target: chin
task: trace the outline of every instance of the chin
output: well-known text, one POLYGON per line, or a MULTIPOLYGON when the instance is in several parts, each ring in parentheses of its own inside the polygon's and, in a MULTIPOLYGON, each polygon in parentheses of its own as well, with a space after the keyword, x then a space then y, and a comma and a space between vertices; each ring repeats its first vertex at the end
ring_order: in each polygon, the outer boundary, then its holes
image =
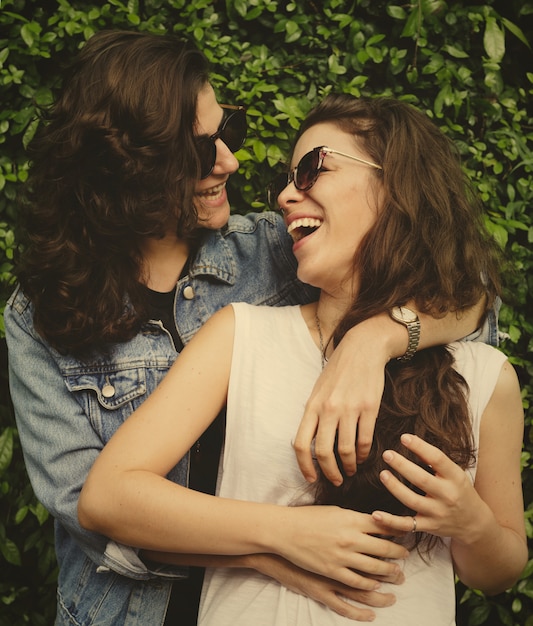
POLYGON ((227 208, 220 210, 206 218, 199 218, 198 226, 202 228, 213 230, 217 230, 225 226, 229 220, 230 214, 230 208, 228 203, 227 208))

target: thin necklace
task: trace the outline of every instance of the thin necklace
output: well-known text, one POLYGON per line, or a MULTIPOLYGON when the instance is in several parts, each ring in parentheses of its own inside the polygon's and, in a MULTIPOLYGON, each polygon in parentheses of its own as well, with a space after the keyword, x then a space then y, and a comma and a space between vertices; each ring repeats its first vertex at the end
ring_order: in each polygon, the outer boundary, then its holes
POLYGON ((325 355, 325 349, 322 331, 320 321, 317 313, 315 313, 315 317, 316 325, 318 331, 320 347, 321 359, 322 370, 323 370, 328 360, 325 355))

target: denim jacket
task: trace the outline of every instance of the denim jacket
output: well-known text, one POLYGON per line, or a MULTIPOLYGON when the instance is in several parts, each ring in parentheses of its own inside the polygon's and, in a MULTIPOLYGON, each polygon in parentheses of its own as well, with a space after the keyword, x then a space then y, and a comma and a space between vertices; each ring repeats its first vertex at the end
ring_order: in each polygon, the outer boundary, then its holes
MULTIPOLYGON (((120 425, 156 387, 177 357, 171 337, 156 319, 147 323, 139 334, 128 342, 111 346, 109 355, 82 361, 60 354, 38 335, 33 326, 33 306, 18 288, 11 297, 4 313, 9 359, 9 378, 16 419, 28 473, 37 497, 55 518, 55 546, 59 565, 57 626, 75 625, 82 626, 158 626, 163 624, 173 579, 186 576, 186 569, 161 566, 157 571, 150 571, 132 549, 109 542, 107 538, 81 529, 77 517, 77 503, 80 491, 91 466, 102 448, 120 425)), ((255 304, 280 305, 304 303, 316 299, 318 293, 296 279, 296 263, 291 253, 292 242, 279 216, 271 212, 232 217, 224 230, 205 232, 205 239, 190 267, 188 276, 178 282, 175 306, 175 318, 181 339, 185 345, 206 320, 218 309, 231 302, 242 301, 255 304)), ((495 313, 474 338, 495 344, 498 338, 495 313)), ((172 480, 187 485, 188 461, 186 457, 171 473, 172 480)))
MULTIPOLYGON (((110 354, 85 361, 59 354, 35 330, 33 323, 33 306, 18 288, 11 297, 4 313, 9 359, 9 378, 16 419, 28 473, 37 497, 55 518, 55 542, 59 568, 57 625, 157 626, 163 623, 173 578, 186 575, 186 569, 165 567, 153 573, 132 551, 112 543, 106 553, 107 538, 80 529, 77 517, 77 503, 80 491, 91 466, 100 451, 119 426, 157 386, 176 358, 176 351, 171 337, 158 320, 150 321, 131 341, 111 346, 110 354)), ((176 325, 184 345, 213 313, 233 300, 270 305, 294 304, 316 300, 316 292, 296 279, 296 261, 291 252, 292 242, 280 217, 272 212, 233 217, 222 231, 208 231, 186 277, 178 282, 175 309, 176 325)), ((187 485, 188 461, 187 457, 171 472, 171 479, 187 485)))

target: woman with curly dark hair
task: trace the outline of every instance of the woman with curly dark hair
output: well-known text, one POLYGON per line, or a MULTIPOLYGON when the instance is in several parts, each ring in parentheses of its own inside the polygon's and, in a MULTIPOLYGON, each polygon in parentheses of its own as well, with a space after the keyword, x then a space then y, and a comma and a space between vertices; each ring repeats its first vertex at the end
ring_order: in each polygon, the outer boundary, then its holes
MULTIPOLYGON (((329 576, 349 585, 366 561, 366 540, 392 537, 409 552, 399 564, 405 576, 393 606, 362 609, 360 617, 385 626, 449 626, 455 623, 455 574, 467 585, 493 595, 515 583, 528 560, 520 470, 523 418, 520 390, 514 369, 499 350, 478 342, 458 342, 419 351, 409 360, 392 359, 386 367, 386 384, 369 457, 338 486, 323 477, 311 488, 299 471, 292 443, 309 390, 349 328, 392 307, 398 315, 412 299, 420 309, 437 317, 475 303, 486 293, 491 303, 500 292, 496 246, 484 231, 481 209, 469 191, 454 145, 429 118, 406 103, 386 98, 364 99, 345 95, 329 97, 306 118, 294 149, 291 170, 271 186, 271 199, 279 202, 298 263, 298 278, 321 289, 318 303, 277 308, 235 303, 214 315, 187 346, 157 390, 116 433, 93 466, 80 497, 79 514, 84 527, 154 551, 228 553, 271 550, 271 545, 284 546, 282 556, 316 572, 326 557, 329 576), (226 404, 227 408, 225 443, 216 498, 186 490, 163 477, 226 404)), ((208 567, 198 622, 202 626, 350 625, 353 621, 310 598, 294 593, 257 572, 208 567)))
MULTIPOLYGON (((26 463, 36 495, 55 518, 59 571, 57 624, 90 623, 135 626, 167 622, 194 623, 202 571, 194 570, 186 582, 187 569, 166 569, 140 559, 136 551, 110 543, 106 537, 80 529, 76 511, 80 491, 92 464, 117 428, 157 386, 187 342, 215 311, 232 301, 277 305, 310 302, 315 293, 297 280, 290 240, 280 217, 271 213, 231 217, 225 182, 239 165, 234 155, 245 139, 246 119, 243 106, 220 106, 210 85, 206 60, 195 47, 169 36, 117 31, 97 33, 87 42, 67 74, 55 104, 48 110, 29 152, 32 162, 25 213, 25 234, 18 272, 19 284, 5 311, 12 398, 26 463)), ((344 385, 350 411, 342 420, 371 438, 373 412, 363 407, 379 405, 383 367, 389 355, 400 355, 405 349, 405 329, 383 314, 352 332, 344 358, 361 371, 369 365, 363 354, 371 336, 381 348, 370 369, 377 382, 370 390, 348 381, 343 359, 333 360, 325 375, 326 385, 344 385)), ((213 493, 223 423, 217 423, 170 472, 173 481, 213 493)), ((247 563, 338 608, 339 602, 332 586, 275 558, 249 557, 247 563)), ((423 317, 423 343, 451 340, 475 329, 476 307, 469 316, 432 325, 430 317, 423 317)), ((318 390, 313 399, 313 418, 320 434, 324 416, 328 417, 326 392, 318 390)), ((338 472, 331 446, 324 453, 324 465, 338 472)), ((338 421, 334 414, 325 429, 332 442, 338 421)), ((355 444, 344 454, 347 466, 355 467, 355 444)), ((390 596, 369 595, 369 603, 389 602, 390 596)), ((373 586, 374 580, 360 578, 363 590, 373 586)), ((394 571, 375 558, 379 572, 394 571)))

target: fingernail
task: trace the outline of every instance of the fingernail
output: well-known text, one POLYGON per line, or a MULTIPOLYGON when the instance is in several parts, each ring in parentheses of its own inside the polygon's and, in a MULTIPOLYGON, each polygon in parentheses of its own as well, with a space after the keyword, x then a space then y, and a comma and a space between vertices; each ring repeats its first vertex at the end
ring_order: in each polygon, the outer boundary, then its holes
POLYGON ((388 481, 390 477, 390 473, 386 470, 382 470, 384 471, 380 472, 380 479, 383 481, 381 482, 386 482, 388 481))
POLYGON ((383 519, 383 515, 379 512, 373 512, 372 515, 373 519, 377 520, 378 521, 382 521, 383 519))
POLYGON ((401 437, 401 441, 406 444, 410 444, 412 441, 412 436, 408 434, 403 434, 401 437))
POLYGON ((393 453, 389 450, 388 450, 383 453, 383 459, 387 462, 388 462, 392 461, 393 457, 393 453))

